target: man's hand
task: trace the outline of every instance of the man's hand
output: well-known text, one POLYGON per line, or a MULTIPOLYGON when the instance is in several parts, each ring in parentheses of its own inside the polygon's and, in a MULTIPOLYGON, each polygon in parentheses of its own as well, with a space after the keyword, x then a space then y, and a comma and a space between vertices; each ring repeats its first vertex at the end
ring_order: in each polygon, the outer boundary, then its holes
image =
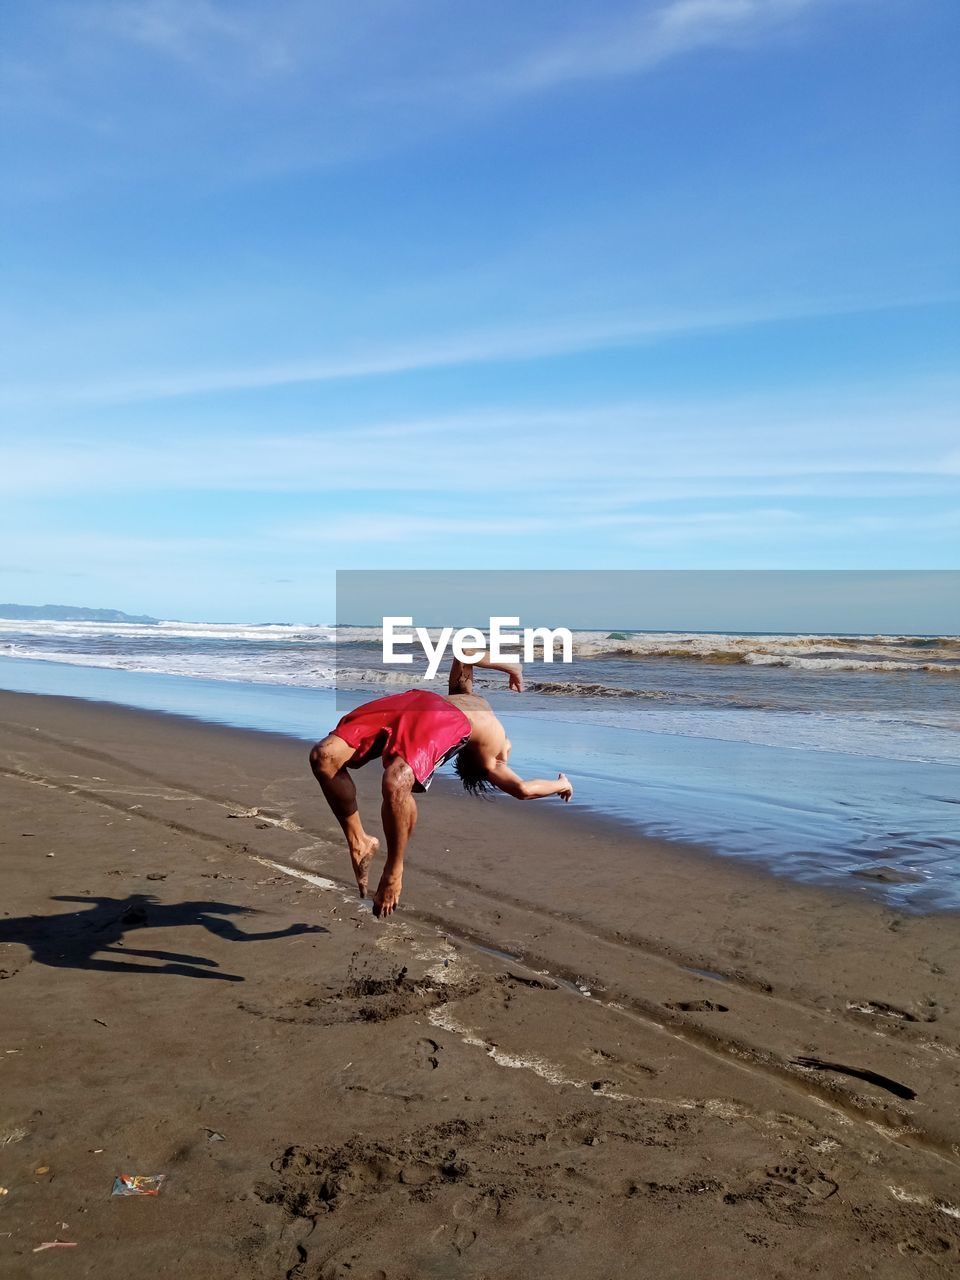
POLYGON ((566 803, 573 796, 573 788, 566 776, 562 773, 558 774, 557 780, 537 779, 525 780, 513 771, 504 759, 491 758, 483 762, 487 780, 495 787, 516 799, 525 800, 550 797, 559 794, 566 803))
POLYGON ((510 662, 494 663, 487 654, 480 651, 475 651, 467 655, 469 661, 462 663, 455 658, 451 671, 449 693, 473 692, 472 681, 473 668, 499 671, 507 674, 509 679, 509 689, 514 692, 522 692, 524 687, 522 669, 519 660, 510 662))
POLYGON ((523 691, 524 687, 522 668, 519 661, 515 661, 500 663, 494 663, 485 655, 473 664, 478 667, 502 672, 508 675, 508 683, 510 691, 519 693, 523 691))

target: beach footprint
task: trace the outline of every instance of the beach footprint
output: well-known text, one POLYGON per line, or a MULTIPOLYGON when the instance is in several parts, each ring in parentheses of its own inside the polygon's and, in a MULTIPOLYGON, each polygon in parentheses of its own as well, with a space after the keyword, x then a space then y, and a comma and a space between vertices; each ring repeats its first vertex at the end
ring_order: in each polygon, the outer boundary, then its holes
POLYGON ((416 1043, 415 1054, 417 1063, 420 1068, 432 1070, 439 1068, 439 1054, 441 1047, 437 1042, 430 1038, 422 1038, 416 1043))
MULTIPOLYGON (((341 1258, 328 1261, 319 1274, 318 1280, 388 1280, 388 1274, 384 1269, 377 1267, 370 1271, 364 1269, 362 1265, 362 1254, 354 1253, 341 1258)), ((299 1280, 301 1275, 307 1280, 309 1272, 303 1270, 289 1273, 288 1280, 294 1277, 299 1280)))
POLYGON ((804 1165, 776 1164, 765 1169, 765 1178, 776 1185, 801 1191, 816 1201, 825 1201, 838 1191, 838 1184, 818 1171, 804 1165))
POLYGON ((945 1237, 932 1232, 926 1235, 914 1234, 897 1243, 897 1249, 903 1256, 914 1259, 919 1258, 939 1263, 956 1262, 957 1251, 951 1241, 945 1237))
POLYGON ((461 1222, 455 1228, 452 1238, 452 1245, 456 1253, 461 1256, 476 1242, 478 1232, 465 1223, 461 1222))
POLYGON ((850 1012, 888 1021, 903 1023, 932 1023, 937 1021, 942 1011, 933 999, 920 999, 914 1006, 914 1011, 881 1001, 865 1000, 848 1002, 847 1008, 850 1012))
MULTIPOLYGON (((647 1081, 657 1074, 657 1070, 640 1061, 628 1061, 610 1051, 595 1047, 586 1047, 580 1054, 581 1058, 594 1066, 603 1067, 613 1071, 617 1075, 631 1082, 647 1081)), ((617 1084, 615 1080, 607 1083, 617 1084)))

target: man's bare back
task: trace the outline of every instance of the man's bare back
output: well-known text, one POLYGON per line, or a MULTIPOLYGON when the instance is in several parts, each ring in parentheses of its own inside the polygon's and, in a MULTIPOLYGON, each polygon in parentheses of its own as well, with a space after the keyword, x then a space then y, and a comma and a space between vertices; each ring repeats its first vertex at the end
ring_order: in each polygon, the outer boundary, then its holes
POLYGON ((498 757, 510 747, 504 727, 495 714, 488 700, 473 692, 448 694, 446 700, 460 709, 470 722, 472 731, 470 737, 470 742, 488 752, 492 752, 498 757))

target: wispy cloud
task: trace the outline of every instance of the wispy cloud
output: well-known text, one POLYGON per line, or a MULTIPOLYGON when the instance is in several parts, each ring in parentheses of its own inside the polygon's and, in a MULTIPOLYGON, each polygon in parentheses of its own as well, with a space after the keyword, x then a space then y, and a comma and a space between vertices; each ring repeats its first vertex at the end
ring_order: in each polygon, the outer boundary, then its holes
MULTIPOLYGON (((471 16, 453 8, 447 16, 421 0, 399 5, 358 5, 347 0, 278 0, 270 6, 233 0, 73 0, 53 6, 42 58, 32 45, 11 49, 9 103, 19 117, 48 116, 55 101, 65 138, 83 140, 97 157, 98 172, 113 173, 109 163, 119 147, 126 180, 135 169, 145 135, 153 139, 152 166, 187 168, 205 140, 216 142, 204 168, 242 179, 325 166, 402 147, 453 129, 517 100, 572 84, 645 74, 668 61, 706 48, 739 50, 793 29, 808 11, 851 4, 854 0, 637 0, 599 7, 568 6, 545 22, 544 14, 498 0, 471 16), (167 92, 128 96, 120 110, 111 98, 126 91, 141 64, 147 64, 146 84, 159 74, 167 92), (224 128, 223 110, 234 114, 234 128, 224 128)), ((70 168, 70 147, 58 169, 70 168)))
POLYGON ((788 506, 740 505, 735 509, 666 510, 619 512, 589 511, 537 516, 504 514, 492 517, 476 511, 434 517, 415 515, 357 515, 293 526, 279 526, 264 530, 260 537, 288 548, 297 544, 343 548, 366 545, 387 547, 422 546, 424 539, 454 539, 459 546, 475 541, 489 550, 492 542, 555 534, 560 528, 579 537, 600 536, 590 545, 654 546, 719 539, 723 541, 797 536, 820 539, 914 533, 950 535, 960 527, 960 507, 950 507, 911 517, 892 510, 868 514, 849 512, 828 515, 788 506))
POLYGON ((284 541, 355 546, 359 543, 394 545, 398 543, 422 542, 423 538, 456 537, 460 539, 508 539, 536 534, 553 534, 561 526, 573 532, 603 531, 648 540, 660 538, 701 537, 712 532, 732 536, 743 536, 762 527, 796 523, 801 517, 787 509, 762 507, 733 512, 703 511, 688 513, 590 513, 532 516, 521 514, 492 517, 476 513, 435 517, 358 515, 320 523, 308 523, 293 528, 282 526, 272 531, 272 535, 284 541))
POLYGON ((552 90, 569 83, 622 77, 644 73, 671 59, 706 48, 743 47, 780 33, 805 11, 846 2, 850 0, 671 0, 661 4, 634 4, 612 19, 579 23, 574 30, 555 40, 540 43, 505 65, 488 68, 447 83, 447 90, 477 103, 552 90))
POLYGON ((576 319, 496 328, 371 347, 363 351, 287 361, 118 375, 87 382, 57 383, 54 376, 37 385, 8 383, 0 392, 0 403, 10 408, 138 402, 308 384, 367 379, 460 366, 531 361, 578 353, 635 346, 679 337, 796 321, 928 305, 934 299, 876 300, 861 297, 746 305, 686 312, 576 319))
POLYGON ((188 57, 195 49, 198 42, 212 37, 245 43, 250 33, 250 26, 238 20, 237 13, 207 0, 138 0, 137 4, 99 3, 76 9, 82 21, 102 29, 113 35, 176 57, 188 57))
MULTIPOLYGON (((806 11, 851 0, 662 0, 661 4, 635 0, 603 11, 583 9, 560 36, 541 37, 546 25, 513 21, 514 38, 508 45, 484 39, 484 23, 474 27, 459 26, 473 37, 455 49, 461 86, 499 86, 502 90, 529 93, 577 80, 608 78, 642 72, 670 58, 705 47, 742 46, 782 30, 806 11)), ((305 70, 323 60, 332 42, 341 48, 351 48, 351 31, 384 31, 397 21, 433 20, 435 32, 442 38, 443 28, 423 5, 411 4, 404 15, 383 8, 379 15, 329 0, 323 7, 285 0, 269 8, 229 0, 88 0, 62 10, 73 22, 100 31, 103 35, 197 67, 232 59, 251 69, 279 72, 305 70), (313 38, 322 31, 328 38, 324 43, 313 38)), ((379 56, 375 63, 384 74, 387 93, 393 72, 402 68, 379 56)), ((423 75, 428 63, 417 66, 418 79, 428 91, 444 83, 423 75)), ((497 11, 493 11, 489 31, 497 29, 497 11)))
POLYGON ((952 493, 960 470, 954 444, 956 385, 940 381, 887 391, 838 389, 788 398, 783 394, 683 402, 676 399, 470 410, 390 421, 330 420, 310 431, 225 432, 187 421, 158 438, 92 438, 46 435, 7 441, 0 488, 11 500, 74 492, 101 494, 134 492, 367 493, 366 506, 377 505, 376 495, 404 489, 428 493, 476 495, 488 491, 491 473, 485 466, 464 466, 464 452, 473 449, 495 466, 499 458, 510 464, 496 467, 497 490, 515 494, 530 490, 542 497, 524 499, 524 513, 533 519, 636 508, 637 503, 699 499, 952 493))
MULTIPOLYGON (((878 538, 911 540, 953 538, 960 529, 960 507, 954 505, 915 516, 892 510, 871 513, 797 509, 760 503, 735 509, 667 510, 610 515, 584 513, 571 518, 488 515, 477 509, 441 516, 356 514, 329 518, 295 529, 260 522, 228 538, 181 537, 117 538, 84 529, 38 532, 30 541, 35 572, 73 575, 76 565, 88 572, 123 571, 150 581, 176 581, 177 575, 237 573, 238 561, 244 572, 266 573, 280 562, 296 582, 315 575, 318 550, 342 568, 353 562, 369 565, 370 550, 378 551, 377 564, 420 553, 426 540, 449 553, 452 562, 493 565, 514 554, 519 540, 526 546, 551 547, 560 531, 574 534, 587 564, 628 563, 634 551, 686 547, 695 553, 715 544, 748 551, 755 568, 771 553, 815 542, 831 567, 839 567, 848 546, 878 538)), ((570 560, 569 547, 548 557, 559 566, 570 560)), ((19 565, 0 572, 34 572, 19 565)))
MULTIPOLYGON (((535 24, 514 23, 516 34, 509 48, 484 41, 482 26, 454 52, 459 70, 455 81, 431 75, 428 61, 415 68, 419 95, 445 94, 455 86, 459 95, 481 103, 485 97, 537 93, 571 82, 633 75, 652 69, 667 60, 705 48, 741 48, 784 31, 808 10, 847 3, 851 0, 666 0, 662 3, 632 2, 605 13, 584 9, 560 36, 542 37, 535 24)), ((214 70, 225 61, 241 62, 245 69, 263 73, 307 70, 323 60, 334 35, 340 48, 350 48, 349 31, 368 25, 383 32, 392 23, 389 11, 363 18, 354 10, 340 7, 340 22, 325 25, 327 41, 317 41, 318 8, 291 0, 267 10, 222 0, 140 0, 133 5, 115 0, 102 0, 73 9, 83 23, 94 26, 110 37, 202 69, 214 70)), ((356 101, 388 97, 404 82, 403 65, 377 58, 382 80, 373 84, 367 76, 357 86, 356 101)), ((413 4, 407 19, 416 21, 418 7, 413 4)))
POLYGON ((71 5, 69 17, 79 27, 92 30, 113 41, 130 44, 204 72, 226 63, 241 64, 248 74, 278 73, 292 69, 304 52, 285 38, 284 23, 276 21, 272 11, 252 9, 236 3, 226 4, 211 0, 138 0, 134 4, 112 0, 98 0, 94 3, 71 5))

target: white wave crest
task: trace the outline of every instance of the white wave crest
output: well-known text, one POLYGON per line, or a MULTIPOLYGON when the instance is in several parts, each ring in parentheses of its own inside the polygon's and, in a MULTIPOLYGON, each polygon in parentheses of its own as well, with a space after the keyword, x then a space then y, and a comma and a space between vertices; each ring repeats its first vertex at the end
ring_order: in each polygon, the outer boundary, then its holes
MULTIPOLYGON (((363 684, 394 685, 404 687, 417 687, 423 685, 437 684, 440 680, 439 676, 432 681, 426 680, 425 675, 414 671, 392 669, 388 670, 352 668, 337 666, 337 682, 342 685, 358 685, 363 684)), ((446 680, 445 672, 442 679, 446 680)))
POLYGON ((626 657, 689 660, 711 663, 736 663, 791 666, 808 670, 871 670, 878 671, 918 670, 948 673, 960 669, 960 637, 919 637, 878 635, 842 636, 821 634, 760 636, 743 634, 577 632, 574 637, 575 655, 584 658, 626 657))
POLYGON ((206 657, 199 652, 138 654, 132 653, 84 653, 34 648, 24 645, 0 645, 0 654, 8 657, 64 664, 72 666, 113 669, 152 674, 173 675, 221 681, 286 685, 309 688, 333 688, 335 683, 335 667, 333 663, 293 662, 288 654, 272 662, 261 655, 213 654, 206 657))
POLYGON ((879 659, 862 659, 831 657, 806 657, 765 653, 747 653, 742 660, 747 664, 758 666, 774 666, 814 672, 821 671, 861 671, 886 672, 924 671, 934 673, 960 675, 960 664, 952 664, 926 662, 922 663, 879 659))
POLYGON ((335 628, 327 624, 308 625, 290 624, 222 624, 163 621, 153 624, 102 622, 0 619, 0 634, 14 634, 56 638, 104 640, 112 637, 131 640, 143 639, 157 641, 183 639, 200 641, 207 640, 333 644, 335 640, 335 628))

